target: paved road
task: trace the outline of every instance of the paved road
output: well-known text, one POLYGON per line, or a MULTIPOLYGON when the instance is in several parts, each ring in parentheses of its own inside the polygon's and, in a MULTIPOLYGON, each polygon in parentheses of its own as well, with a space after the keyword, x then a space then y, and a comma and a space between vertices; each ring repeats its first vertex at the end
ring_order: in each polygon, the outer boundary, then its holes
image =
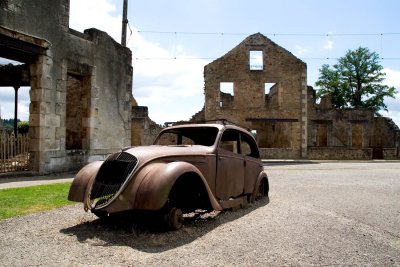
POLYGON ((276 248, 283 245, 291 252, 284 253, 290 258, 290 262, 295 264, 302 263, 324 264, 388 266, 400 266, 400 163, 396 162, 390 163, 379 162, 371 163, 362 163, 352 162, 344 163, 333 162, 325 163, 298 165, 274 166, 269 167, 271 190, 271 205, 280 211, 275 215, 281 217, 275 221, 274 231, 282 230, 276 248), (306 260, 306 255, 314 260, 306 260), (298 262, 294 259, 300 257, 298 262))
POLYGON ((266 168, 270 179, 270 202, 261 201, 248 208, 234 212, 224 212, 211 219, 187 223, 180 231, 165 233, 155 233, 137 230, 131 226, 122 229, 117 226, 110 227, 101 223, 92 216, 84 215, 81 205, 67 207, 58 210, 0 221, 0 265, 11 266, 41 265, 54 266, 58 265, 155 266, 231 266, 236 265, 257 266, 400 266, 400 163, 323 162, 308 164, 267 164, 266 168))

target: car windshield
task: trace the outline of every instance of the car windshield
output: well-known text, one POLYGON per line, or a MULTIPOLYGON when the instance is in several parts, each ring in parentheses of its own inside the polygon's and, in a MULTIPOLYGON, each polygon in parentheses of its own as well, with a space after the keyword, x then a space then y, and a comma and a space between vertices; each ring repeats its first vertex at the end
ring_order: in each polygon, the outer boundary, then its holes
POLYGON ((168 129, 160 133, 160 134, 155 141, 153 145, 160 145, 181 146, 194 145, 211 146, 214 144, 216 137, 218 133, 218 128, 214 127, 184 127, 178 128, 168 129))

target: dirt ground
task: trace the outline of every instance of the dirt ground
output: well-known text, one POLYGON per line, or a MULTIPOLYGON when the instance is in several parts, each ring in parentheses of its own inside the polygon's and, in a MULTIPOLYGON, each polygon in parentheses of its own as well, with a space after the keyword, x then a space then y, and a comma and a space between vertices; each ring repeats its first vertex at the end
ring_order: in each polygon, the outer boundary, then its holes
POLYGON ((233 212, 214 213, 202 218, 189 219, 181 230, 172 232, 158 232, 146 226, 123 222, 104 223, 89 213, 84 212, 81 203, 52 211, 22 216, 0 221, 0 266, 227 266, 237 265, 246 266, 331 266, 335 265, 358 266, 400 266, 400 162, 309 162, 308 164, 278 163, 266 166, 270 184, 270 201, 262 200, 247 208, 233 212))

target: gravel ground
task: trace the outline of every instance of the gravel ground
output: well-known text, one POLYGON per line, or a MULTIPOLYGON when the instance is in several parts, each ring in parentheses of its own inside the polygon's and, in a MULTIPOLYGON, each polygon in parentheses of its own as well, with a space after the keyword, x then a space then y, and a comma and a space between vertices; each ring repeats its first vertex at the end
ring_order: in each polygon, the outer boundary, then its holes
POLYGON ((364 266, 400 266, 400 163, 318 163, 266 166, 270 181, 270 202, 264 199, 247 208, 233 212, 214 213, 195 220, 189 220, 181 230, 172 232, 157 232, 148 228, 127 223, 104 223, 89 213, 84 213, 81 204, 69 206, 57 210, 22 216, 0 221, 0 266, 188 266, 230 266, 234 265, 255 266, 331 266, 339 265, 364 266))

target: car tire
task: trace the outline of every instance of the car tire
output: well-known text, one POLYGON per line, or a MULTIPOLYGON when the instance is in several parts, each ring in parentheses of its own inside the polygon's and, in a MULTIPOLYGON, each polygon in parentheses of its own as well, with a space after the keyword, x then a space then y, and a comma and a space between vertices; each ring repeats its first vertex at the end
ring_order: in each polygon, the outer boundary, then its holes
POLYGON ((258 200, 262 199, 263 198, 268 195, 268 191, 267 193, 265 185, 265 180, 262 180, 259 185, 257 191, 257 193, 255 199, 258 200))
POLYGON ((165 215, 164 220, 168 229, 173 230, 177 230, 181 228, 182 228, 184 219, 183 217, 183 213, 181 209, 175 207, 171 207, 173 208, 168 209, 165 215))

